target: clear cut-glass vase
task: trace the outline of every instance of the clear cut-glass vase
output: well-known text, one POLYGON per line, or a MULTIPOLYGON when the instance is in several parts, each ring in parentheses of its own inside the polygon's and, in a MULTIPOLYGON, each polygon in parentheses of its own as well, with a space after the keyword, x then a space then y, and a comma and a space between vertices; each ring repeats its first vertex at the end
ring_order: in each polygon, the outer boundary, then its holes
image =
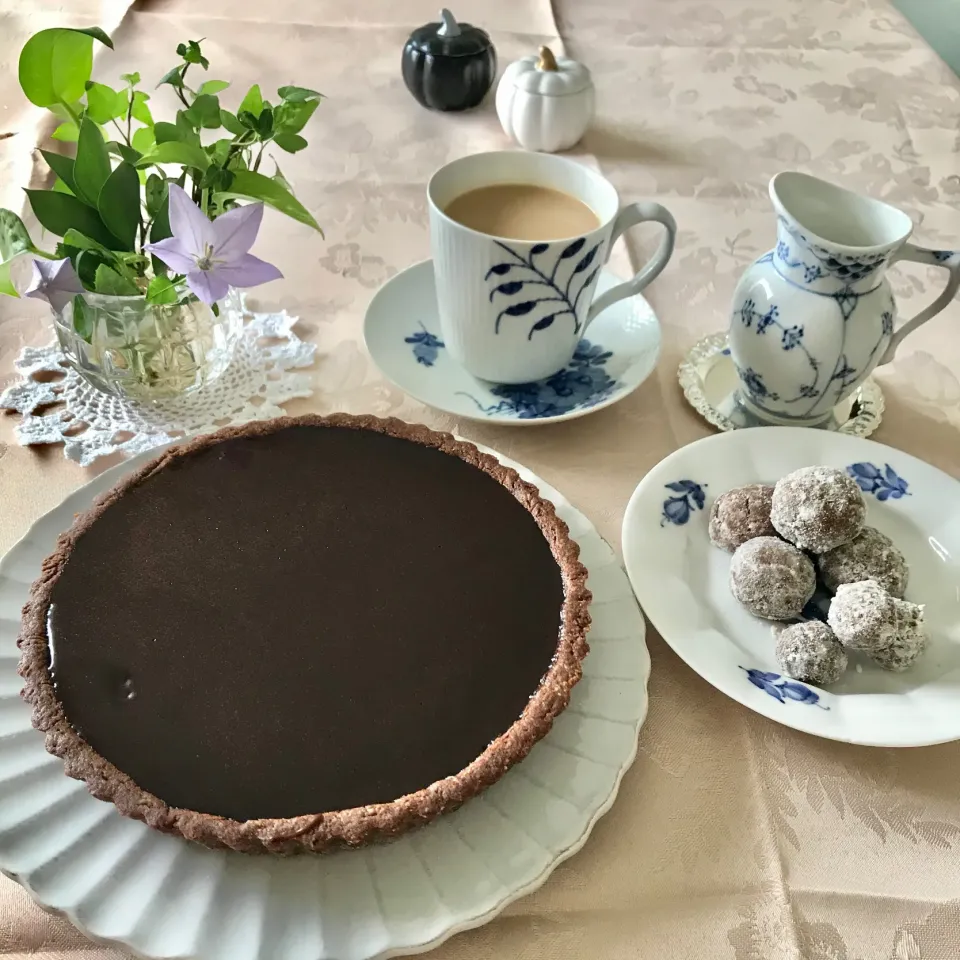
POLYGON ((154 305, 141 296, 112 296, 85 291, 83 309, 77 312, 72 301, 53 317, 56 334, 67 361, 92 387, 112 396, 154 401, 195 392, 221 375, 231 363, 245 320, 239 294, 233 290, 214 309, 178 288, 178 303, 154 305))

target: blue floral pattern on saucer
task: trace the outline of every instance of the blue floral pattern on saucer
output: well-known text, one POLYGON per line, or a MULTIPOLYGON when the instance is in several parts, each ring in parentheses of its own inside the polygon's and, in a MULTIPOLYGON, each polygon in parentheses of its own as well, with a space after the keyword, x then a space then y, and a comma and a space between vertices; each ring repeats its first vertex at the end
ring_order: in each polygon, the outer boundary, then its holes
POLYGON ((669 497, 663 502, 661 522, 661 527, 668 523, 679 525, 685 525, 694 511, 704 509, 705 503, 705 489, 708 484, 699 484, 691 480, 684 479, 666 484, 664 487, 677 495, 669 497))
MULTIPOLYGON (((578 344, 573 357, 566 367, 544 380, 521 384, 499 384, 491 386, 490 393, 499 400, 493 404, 485 404, 468 392, 460 391, 461 395, 469 397, 486 416, 512 415, 519 419, 534 419, 560 416, 578 410, 588 409, 608 398, 619 385, 607 372, 606 365, 613 353, 583 338, 578 344)), ((444 343, 421 325, 422 329, 404 338, 404 342, 409 344, 418 363, 427 367, 433 366, 444 343)))
POLYGON ((788 700, 810 705, 814 705, 826 710, 831 709, 820 703, 820 695, 808 686, 775 673, 762 671, 757 669, 740 667, 747 675, 748 681, 783 704, 788 700))
POLYGON ((867 462, 860 462, 848 466, 847 472, 857 483, 864 493, 872 494, 880 501, 885 501, 891 498, 896 499, 911 495, 908 491, 908 482, 899 476, 889 463, 882 468, 867 462))

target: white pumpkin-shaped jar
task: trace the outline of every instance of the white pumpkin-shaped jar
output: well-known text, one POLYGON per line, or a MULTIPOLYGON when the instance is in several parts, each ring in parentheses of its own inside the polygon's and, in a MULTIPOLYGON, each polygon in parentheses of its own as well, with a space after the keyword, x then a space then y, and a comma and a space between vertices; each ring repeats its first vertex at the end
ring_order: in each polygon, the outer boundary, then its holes
POLYGON ((578 142, 586 131, 593 117, 595 95, 590 71, 580 62, 564 57, 556 58, 547 47, 541 47, 539 56, 526 57, 510 64, 505 70, 497 89, 496 107, 504 131, 522 147, 531 151, 554 152, 571 147, 578 142))

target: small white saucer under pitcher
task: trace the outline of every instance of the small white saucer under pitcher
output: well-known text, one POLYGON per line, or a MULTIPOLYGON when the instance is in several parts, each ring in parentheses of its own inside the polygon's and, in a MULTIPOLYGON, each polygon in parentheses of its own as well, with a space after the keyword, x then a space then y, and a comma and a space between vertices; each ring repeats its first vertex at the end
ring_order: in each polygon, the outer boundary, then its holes
MULTIPOLYGON (((631 394, 653 372, 658 359, 661 337, 659 322, 647 301, 639 294, 609 305, 592 323, 587 337, 581 340, 571 361, 561 370, 540 381, 524 384, 493 384, 473 377, 448 354, 440 330, 432 260, 419 263, 396 275, 380 288, 365 311, 364 336, 369 354, 384 375, 414 399, 458 417, 506 425, 534 425, 578 418, 613 404, 631 394)), ((597 286, 598 296, 621 282, 609 272, 602 271, 597 286)))

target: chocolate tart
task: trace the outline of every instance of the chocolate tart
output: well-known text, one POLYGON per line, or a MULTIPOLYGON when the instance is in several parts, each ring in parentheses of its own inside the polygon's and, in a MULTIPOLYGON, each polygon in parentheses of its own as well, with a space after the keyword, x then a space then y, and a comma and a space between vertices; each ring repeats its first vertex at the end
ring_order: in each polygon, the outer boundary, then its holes
POLYGON ((552 505, 514 471, 453 436, 392 419, 336 415, 287 418, 223 430, 169 449, 96 501, 59 539, 24 607, 20 638, 23 691, 49 752, 63 758, 67 772, 127 816, 208 846, 284 855, 386 840, 451 810, 494 783, 548 732, 581 675, 590 597, 577 547, 552 505))

